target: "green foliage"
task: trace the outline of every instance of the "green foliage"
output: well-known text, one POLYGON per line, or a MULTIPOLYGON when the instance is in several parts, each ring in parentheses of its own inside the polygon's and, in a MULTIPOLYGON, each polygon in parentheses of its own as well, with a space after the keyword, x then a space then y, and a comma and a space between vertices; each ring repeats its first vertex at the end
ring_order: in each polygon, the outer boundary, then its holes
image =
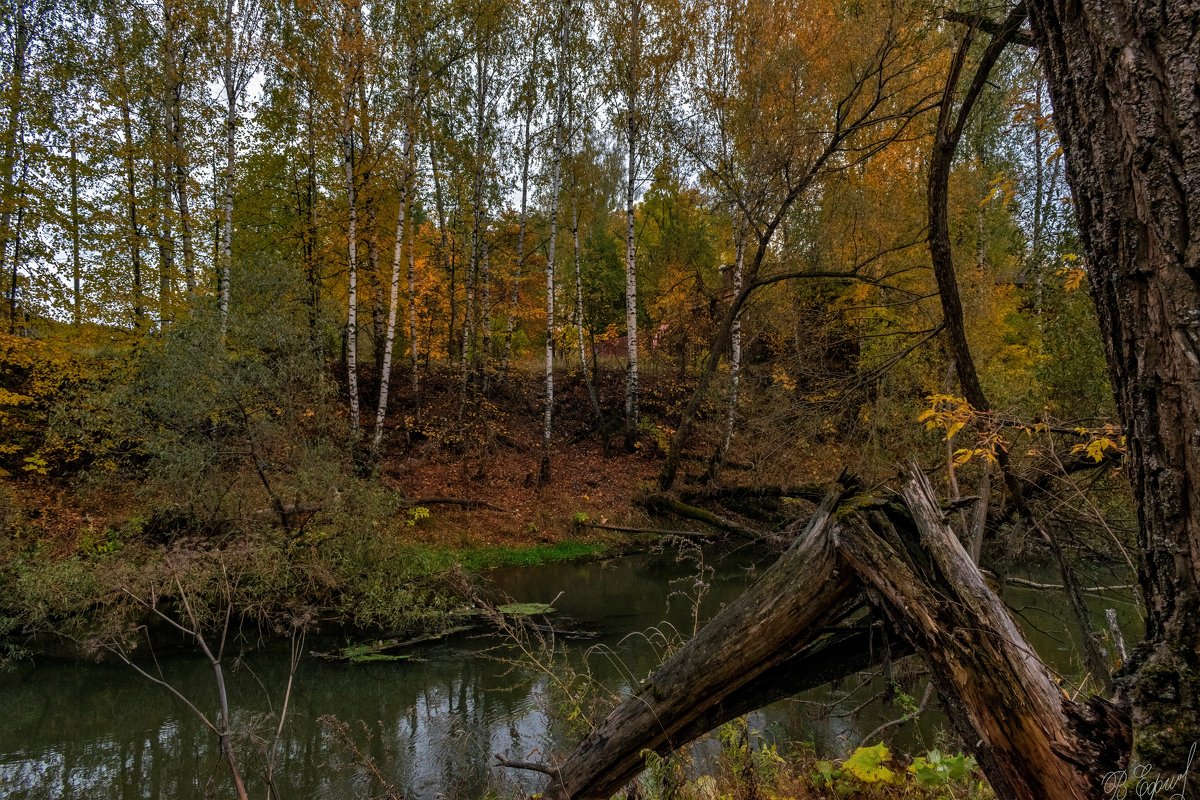
POLYGON ((861 746, 840 762, 825 760, 815 762, 811 778, 812 785, 835 796, 925 797, 949 800, 987 796, 987 786, 978 776, 977 765, 973 757, 965 754, 945 754, 936 749, 916 758, 903 770, 893 769, 894 763, 891 751, 881 742, 873 746, 861 746))
POLYGON ((896 782, 897 774, 885 765, 891 761, 891 751, 881 742, 877 745, 868 747, 859 746, 842 764, 842 770, 848 775, 866 784, 879 783, 889 784, 896 782))
POLYGON ((1067 279, 1060 276, 1050 276, 1044 279, 1041 314, 1044 346, 1046 357, 1039 365, 1038 378, 1046 388, 1047 406, 1056 417, 1071 419, 1088 419, 1098 417, 1111 417, 1113 413, 1113 397, 1093 302, 1083 287, 1073 290, 1066 288, 1067 279))
POLYGON ((353 664, 408 661, 413 657, 409 654, 393 654, 378 652, 376 648, 369 644, 363 644, 345 647, 340 651, 342 656, 348 661, 353 664))
POLYGON ((953 755, 944 754, 934 748, 925 755, 916 757, 909 766, 908 771, 920 785, 927 787, 941 787, 970 780, 977 767, 975 759, 971 756, 960 753, 953 755))

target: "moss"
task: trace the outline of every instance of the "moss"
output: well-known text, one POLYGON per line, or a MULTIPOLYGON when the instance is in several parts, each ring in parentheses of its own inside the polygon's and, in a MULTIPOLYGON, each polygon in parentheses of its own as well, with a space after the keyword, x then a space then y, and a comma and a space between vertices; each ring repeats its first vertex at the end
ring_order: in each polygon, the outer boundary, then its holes
POLYGON ((1186 768, 1192 745, 1200 736, 1196 721, 1197 709, 1200 704, 1200 675, 1181 660, 1157 654, 1141 665, 1134 678, 1133 700, 1135 709, 1134 722, 1134 744, 1135 760, 1153 765, 1167 772, 1180 772, 1186 768))

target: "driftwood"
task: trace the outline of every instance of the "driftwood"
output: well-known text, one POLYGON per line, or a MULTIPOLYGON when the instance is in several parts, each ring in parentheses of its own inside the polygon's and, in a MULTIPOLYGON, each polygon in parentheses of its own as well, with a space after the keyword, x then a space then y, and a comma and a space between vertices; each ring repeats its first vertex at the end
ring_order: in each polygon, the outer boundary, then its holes
POLYGON ((643 768, 643 752, 678 748, 724 721, 819 682, 826 682, 865 668, 885 648, 871 647, 869 630, 844 628, 845 620, 860 618, 866 602, 885 618, 905 650, 920 652, 928 663, 940 701, 967 747, 973 751, 998 795, 1013 800, 1080 800, 1101 796, 1101 776, 1119 768, 1129 745, 1129 729, 1120 710, 1100 699, 1078 704, 1065 696, 948 526, 926 478, 912 466, 900 498, 882 501, 859 498, 839 510, 843 487, 830 492, 792 547, 743 596, 702 629, 560 763, 536 766, 550 777, 544 796, 550 800, 585 800, 611 797, 643 768))

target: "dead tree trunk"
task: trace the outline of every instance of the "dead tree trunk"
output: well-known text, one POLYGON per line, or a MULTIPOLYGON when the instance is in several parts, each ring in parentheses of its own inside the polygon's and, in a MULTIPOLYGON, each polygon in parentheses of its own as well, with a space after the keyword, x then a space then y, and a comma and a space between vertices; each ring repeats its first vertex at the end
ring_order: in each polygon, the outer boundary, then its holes
POLYGON ((1069 701, 1031 647, 997 595, 990 588, 953 531, 944 522, 943 514, 924 475, 912 467, 901 493, 908 513, 901 515, 878 509, 846 515, 837 535, 839 551, 878 600, 878 605, 905 639, 922 652, 956 731, 973 751, 998 796, 1015 800, 1087 799, 1101 796, 1102 775, 1117 768, 1129 734, 1112 706, 1098 699, 1088 706, 1069 701))
POLYGON ((644 750, 665 751, 681 746, 721 721, 714 708, 743 708, 738 699, 741 688, 775 671, 802 653, 821 635, 823 626, 836 622, 859 602, 852 573, 840 570, 828 531, 840 493, 831 494, 823 503, 800 538, 760 580, 645 682, 637 694, 618 707, 554 772, 545 796, 557 800, 610 797, 642 769, 644 750))
POLYGON ((642 769, 644 750, 660 752, 678 747, 728 719, 803 687, 807 670, 820 673, 822 681, 850 674, 870 660, 869 640, 842 632, 822 640, 830 625, 851 616, 863 604, 863 589, 907 644, 929 662, 942 701, 961 736, 977 757, 998 795, 1009 800, 1080 800, 1100 796, 1103 774, 1119 768, 1128 746, 1128 728, 1115 707, 1100 699, 1082 705, 1066 698, 948 526, 925 477, 913 468, 902 493, 903 503, 858 500, 852 509, 838 511, 839 490, 826 498, 801 536, 764 577, 669 660, 558 765, 539 768, 551 775, 545 796, 555 800, 608 798, 642 769), (849 658, 845 647, 861 648, 849 658))

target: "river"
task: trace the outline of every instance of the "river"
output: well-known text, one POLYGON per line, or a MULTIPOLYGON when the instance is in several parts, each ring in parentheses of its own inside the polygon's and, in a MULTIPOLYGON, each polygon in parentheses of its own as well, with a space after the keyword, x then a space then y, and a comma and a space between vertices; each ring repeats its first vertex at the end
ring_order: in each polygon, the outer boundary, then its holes
MULTIPOLYGON (((502 796, 537 788, 537 775, 494 768, 494 754, 534 761, 565 744, 572 734, 551 721, 562 717, 561 694, 551 688, 558 675, 513 668, 504 661, 517 652, 495 636, 462 635, 415 649, 416 660, 351 665, 307 657, 302 660, 277 762, 277 784, 284 800, 366 797, 378 790, 317 718, 331 714, 352 725, 361 747, 405 798, 480 798, 490 791, 502 796)), ((0 797, 28 800, 78 798, 92 800, 226 796, 227 776, 214 736, 175 699, 120 664, 42 662, 0 674, 0 797)), ((743 549, 719 556, 707 552, 699 615, 693 615, 697 561, 668 552, 594 561, 497 570, 489 575, 492 591, 522 602, 553 602, 559 616, 597 636, 568 643, 566 659, 574 670, 584 667, 611 692, 626 692, 655 667, 664 647, 737 596, 773 556, 743 549)), ((863 733, 903 712, 874 703, 853 716, 830 707, 854 708, 884 685, 878 677, 862 685, 825 689, 774 705, 754 715, 751 726, 780 742, 807 741, 832 752, 853 745, 863 733)), ((289 658, 286 641, 255 647, 227 669, 236 726, 264 730, 286 682, 289 658)), ((1079 674, 1068 626, 1056 615, 1064 604, 1055 592, 1011 588, 1006 596, 1038 651, 1064 676, 1079 674)), ((209 709, 215 697, 208 663, 188 655, 161 658, 163 672, 183 693, 209 709)), ((932 710, 899 733, 898 745, 917 751, 933 745, 945 721, 932 710)), ((1126 595, 1111 593, 1091 597, 1098 620, 1104 607, 1115 607, 1130 642, 1136 641, 1137 617, 1126 595)), ((248 778, 261 771, 252 745, 240 748, 248 778)), ((265 797, 261 783, 251 781, 251 797, 265 797)), ((313 639, 309 651, 337 644, 313 639)))

